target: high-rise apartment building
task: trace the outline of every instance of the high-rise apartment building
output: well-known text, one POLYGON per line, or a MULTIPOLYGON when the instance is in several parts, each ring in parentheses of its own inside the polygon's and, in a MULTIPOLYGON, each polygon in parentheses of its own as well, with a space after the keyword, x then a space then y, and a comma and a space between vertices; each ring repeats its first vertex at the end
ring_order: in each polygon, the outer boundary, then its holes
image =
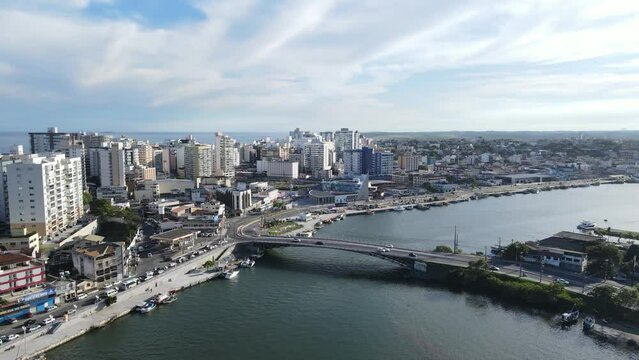
POLYGON ((55 154, 48 157, 33 155, 23 159, 21 163, 7 165, 7 184, 9 191, 9 205, 10 227, 14 232, 36 232, 43 237, 50 237, 75 224, 82 217, 83 211, 82 195, 83 187, 82 171, 80 158, 66 158, 64 154, 55 154))
POLYGON ((337 156, 337 160, 343 159, 343 155, 344 151, 349 150, 360 149, 359 140, 359 135, 358 131, 354 130, 350 130, 347 128, 342 128, 334 133, 335 151, 337 156))
POLYGON ((417 155, 405 154, 399 156, 398 160, 399 168, 405 171, 409 172, 418 170, 421 162, 422 157, 417 155))
POLYGON ((363 153, 361 149, 355 150, 348 150, 344 151, 343 155, 344 173, 345 176, 360 176, 363 172, 363 153))
POLYGON ((138 151, 139 165, 150 167, 154 167, 154 150, 152 146, 146 143, 138 143, 135 147, 138 151))
POLYGON ((326 178, 329 171, 330 171, 332 164, 332 158, 334 150, 334 144, 331 142, 324 142, 316 140, 305 145, 303 149, 303 163, 305 172, 312 174, 312 176, 320 178, 326 178))
MULTIPOLYGON (((126 164, 125 153, 122 143, 111 143, 110 148, 105 148, 97 149, 97 170, 101 187, 126 186, 126 164)), ((91 168, 95 171, 93 164, 91 168)), ((93 157, 92 160, 96 160, 93 157)))
POLYGON ((75 141, 80 139, 81 134, 77 133, 60 133, 56 127, 51 127, 45 132, 29 132, 31 151, 32 154, 40 154, 62 150, 66 147, 75 143, 75 141))
POLYGON ((26 156, 6 155, 0 155, 0 223, 9 224, 9 191, 7 181, 7 166, 16 163, 21 163, 23 158, 26 156))
POLYGON ((236 155, 235 144, 235 140, 217 131, 216 136, 214 165, 215 163, 215 175, 228 177, 231 178, 235 176, 235 159, 236 155))
POLYGON ((213 163, 213 153, 210 145, 198 144, 184 146, 184 170, 186 178, 194 180, 200 177, 207 177, 212 175, 213 163))

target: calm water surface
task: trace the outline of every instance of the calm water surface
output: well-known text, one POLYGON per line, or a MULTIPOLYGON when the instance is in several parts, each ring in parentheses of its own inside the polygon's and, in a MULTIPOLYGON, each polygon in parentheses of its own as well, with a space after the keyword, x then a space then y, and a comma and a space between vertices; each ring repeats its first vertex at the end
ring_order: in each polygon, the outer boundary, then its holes
MULTIPOLYGON (((328 250, 291 248, 271 251, 252 269, 243 270, 236 279, 214 281, 183 292, 178 301, 144 316, 137 315, 126 317, 103 329, 84 336, 49 353, 49 359, 274 359, 574 359, 639 359, 636 355, 597 342, 581 334, 578 327, 566 330, 556 326, 549 315, 504 306, 480 296, 454 293, 405 278, 401 270, 380 260, 328 250)), ((606 218, 611 226, 639 230, 639 186, 630 185, 606 186, 482 200, 421 212, 417 210, 351 218, 323 229, 320 236, 357 239, 398 244, 429 249, 440 243, 452 243, 453 226, 457 224, 464 251, 474 251, 495 243, 497 238, 527 240, 541 238, 558 231, 572 229, 582 218, 602 222, 606 218)))

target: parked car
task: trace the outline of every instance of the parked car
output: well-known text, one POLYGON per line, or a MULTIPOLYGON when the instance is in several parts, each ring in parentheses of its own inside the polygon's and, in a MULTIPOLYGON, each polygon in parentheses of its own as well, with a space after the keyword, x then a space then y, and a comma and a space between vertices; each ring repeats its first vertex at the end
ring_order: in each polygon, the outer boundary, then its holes
POLYGON ((42 326, 38 324, 34 324, 36 325, 33 325, 28 328, 27 327, 27 332, 29 332, 29 333, 37 330, 41 328, 42 326))
POLYGON ((178 265, 177 264, 176 262, 170 262, 168 265, 169 268, 172 268, 178 265))
POLYGON ((85 293, 82 293, 78 294, 76 298, 77 300, 81 300, 87 297, 87 294, 85 293))
POLYGON ((55 317, 54 319, 51 315, 50 317, 46 318, 42 321, 43 325, 48 325, 54 322, 55 322, 55 317))
POLYGON ((316 241, 316 243, 314 244, 319 245, 324 245, 324 242, 322 241, 316 241))
POLYGON ((555 279, 555 282, 560 284, 564 286, 568 286, 570 284, 569 281, 566 280, 562 278, 559 278, 555 279))
POLYGON ((302 241, 298 238, 295 238, 291 241, 295 243, 299 243, 302 241))
POLYGON ((500 271, 500 268, 494 265, 491 265, 489 268, 489 270, 494 271, 500 271))
POLYGON ((20 334, 10 334, 9 336, 8 334, 7 341, 12 341, 20 337, 20 334))

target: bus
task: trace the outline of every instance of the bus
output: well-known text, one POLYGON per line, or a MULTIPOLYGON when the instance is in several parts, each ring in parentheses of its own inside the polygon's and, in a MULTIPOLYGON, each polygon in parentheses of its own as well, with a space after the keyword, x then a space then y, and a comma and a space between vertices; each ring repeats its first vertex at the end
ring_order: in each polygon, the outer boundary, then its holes
POLYGON ((118 285, 119 291, 124 291, 128 289, 137 285, 138 285, 139 281, 139 279, 135 277, 131 277, 133 278, 126 279, 124 280, 118 285))

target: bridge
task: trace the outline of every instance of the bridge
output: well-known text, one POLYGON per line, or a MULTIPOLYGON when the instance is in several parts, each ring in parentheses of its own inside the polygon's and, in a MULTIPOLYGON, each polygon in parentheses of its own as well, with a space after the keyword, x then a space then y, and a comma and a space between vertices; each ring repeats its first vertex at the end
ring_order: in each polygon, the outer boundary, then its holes
POLYGON ((344 251, 366 255, 392 262, 400 266, 413 269, 416 261, 426 263, 434 263, 459 267, 467 267, 469 262, 477 260, 478 256, 472 255, 441 253, 429 251, 391 246, 391 242, 387 243, 388 246, 357 241, 320 238, 272 236, 259 235, 249 228, 259 223, 259 218, 247 218, 233 224, 231 232, 234 244, 249 244, 265 250, 280 247, 300 247, 330 249, 344 251))

